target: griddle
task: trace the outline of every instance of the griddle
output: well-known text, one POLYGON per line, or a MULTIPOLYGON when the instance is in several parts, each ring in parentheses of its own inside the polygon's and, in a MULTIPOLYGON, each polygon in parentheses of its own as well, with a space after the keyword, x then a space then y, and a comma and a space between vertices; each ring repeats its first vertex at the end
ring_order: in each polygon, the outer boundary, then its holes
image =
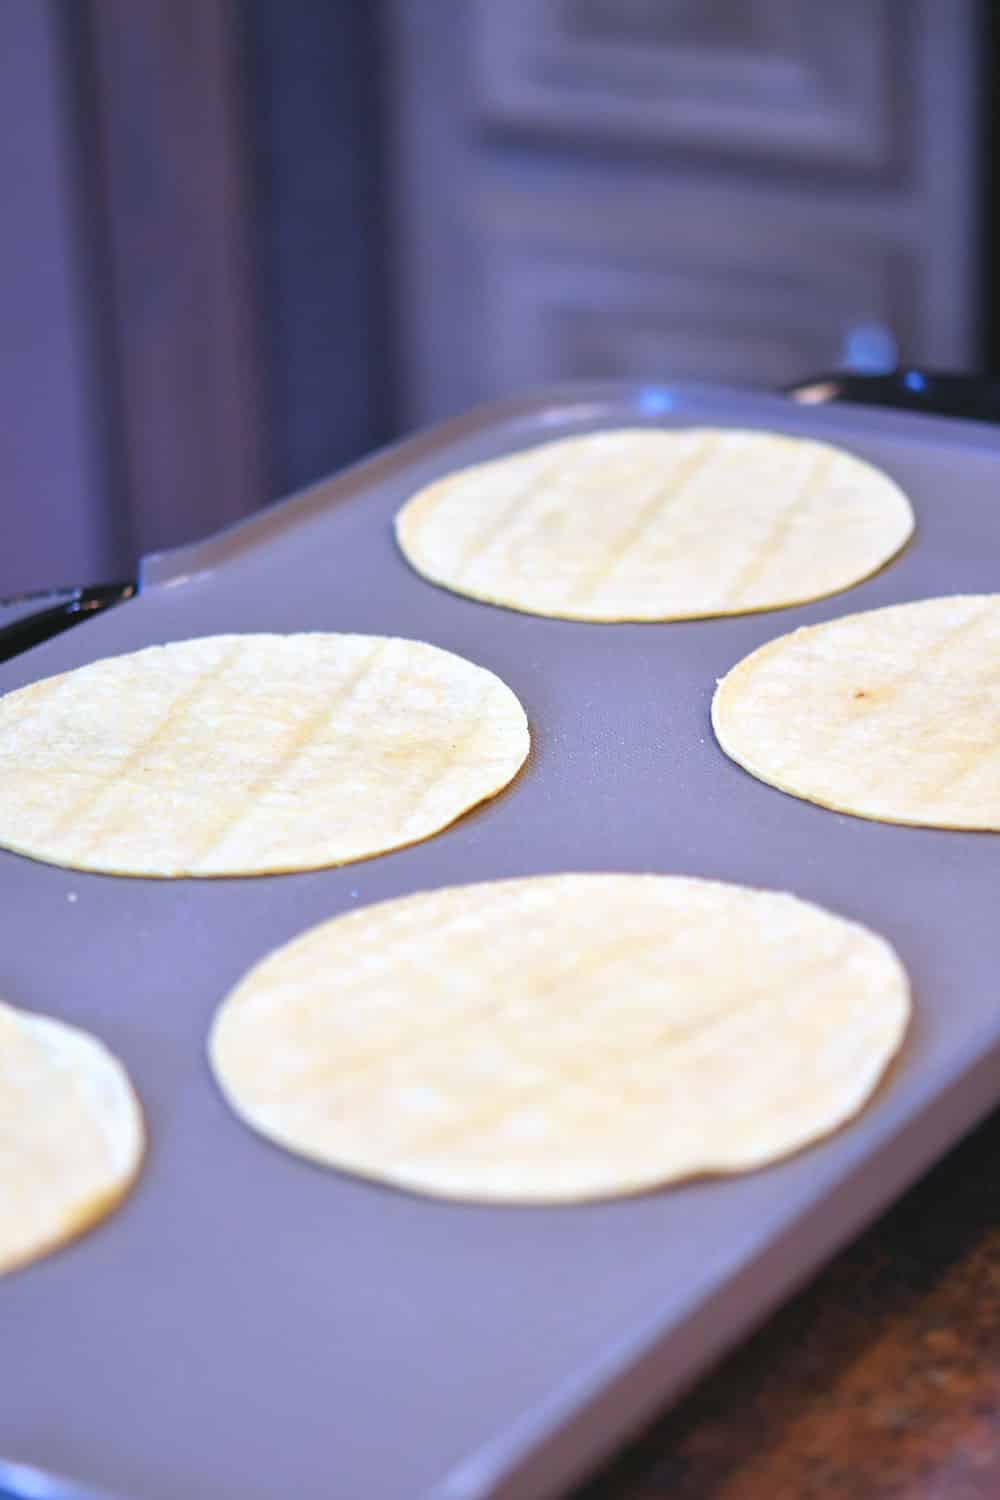
POLYGON ((0 1484, 20 1496, 104 1500, 542 1500, 560 1494, 744 1336, 1000 1100, 998 836, 888 826, 832 813, 764 786, 726 759, 713 740, 708 711, 716 680, 753 648, 800 625, 935 594, 1000 590, 1000 441, 985 424, 690 385, 564 387, 474 412, 396 447, 203 543, 144 560, 137 595, 0 666, 0 692, 104 656, 215 632, 337 630, 398 634, 428 640, 494 670, 519 694, 532 724, 533 754, 511 789, 424 844, 339 869, 258 879, 144 881, 66 871, 0 851, 0 995, 93 1030, 128 1066, 146 1109, 151 1149, 139 1186, 119 1211, 83 1239, 0 1282, 0 1484), (913 977, 916 1016, 898 1063, 861 1117, 823 1144, 751 1176, 704 1180, 617 1202, 547 1208, 469 1206, 422 1199, 299 1161, 247 1131, 223 1104, 206 1064, 205 1039, 216 1004, 252 963, 314 922, 367 903, 441 885, 565 870, 671 871, 793 891, 886 935, 913 977), (454 468, 542 440, 619 424, 678 425, 733 424, 831 440, 886 469, 913 499, 918 532, 901 557, 858 587, 804 607, 680 624, 603 625, 541 620, 437 590, 410 570, 394 545, 391 518, 414 489, 454 468))

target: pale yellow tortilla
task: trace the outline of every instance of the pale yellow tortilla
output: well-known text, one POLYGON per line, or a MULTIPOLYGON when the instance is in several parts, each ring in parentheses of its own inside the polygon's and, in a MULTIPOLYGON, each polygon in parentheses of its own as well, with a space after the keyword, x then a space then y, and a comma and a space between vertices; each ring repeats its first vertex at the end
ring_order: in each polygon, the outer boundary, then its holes
POLYGON ((937 598, 855 614, 776 638, 740 662, 720 681, 711 713, 718 741, 727 754, 756 777, 794 795, 832 809, 880 821, 958 829, 1000 830, 1000 594, 937 598))
POLYGON ((140 1106, 122 1065, 95 1038, 67 1024, 0 1003, 0 1275, 39 1257, 79 1235, 110 1213, 128 1191, 140 1168, 144 1150, 144 1131, 140 1106))
POLYGON ((396 517, 399 546, 415 570, 433 582, 476 599, 536 614, 592 621, 665 620, 737 614, 802 603, 846 588, 878 570, 905 544, 915 526, 911 506, 902 491, 882 471, 830 445, 765 432, 696 428, 675 430, 625 429, 566 438, 450 474, 412 496, 396 517))
POLYGON ((216 1015, 209 1046, 215 1074, 232 1108, 253 1128, 290 1150, 329 1165, 427 1194, 459 1199, 554 1203, 628 1194, 704 1173, 742 1172, 765 1165, 833 1131, 863 1107, 904 1037, 910 1006, 906 974, 889 944, 869 931, 790 895, 677 877, 577 874, 454 887, 375 905, 319 925, 259 963, 230 994, 216 1015))
POLYGON ((451 653, 417 641, 355 635, 232 635, 197 639, 108 659, 35 684, 0 699, 0 845, 60 865, 117 874, 167 877, 241 875, 300 870, 354 861, 427 838, 511 782, 529 751, 526 715, 512 692, 495 675, 451 653))

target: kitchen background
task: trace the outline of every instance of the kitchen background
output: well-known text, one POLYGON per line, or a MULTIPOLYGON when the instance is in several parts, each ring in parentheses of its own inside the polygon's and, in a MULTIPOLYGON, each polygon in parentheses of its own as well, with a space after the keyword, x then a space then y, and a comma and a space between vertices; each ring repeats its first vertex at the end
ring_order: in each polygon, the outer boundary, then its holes
POLYGON ((412 428, 506 391, 577 376, 724 380, 772 387, 843 366, 872 371, 901 363, 972 369, 997 367, 998 342, 992 265, 995 8, 981 0, 508 0, 0 0, 0 594, 131 576, 138 554, 205 534, 412 428))

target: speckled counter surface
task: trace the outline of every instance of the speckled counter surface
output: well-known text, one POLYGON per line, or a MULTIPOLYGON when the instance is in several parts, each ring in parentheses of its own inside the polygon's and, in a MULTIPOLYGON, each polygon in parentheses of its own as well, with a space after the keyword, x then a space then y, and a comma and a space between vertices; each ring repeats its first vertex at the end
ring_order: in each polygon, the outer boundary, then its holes
POLYGON ((575 1492, 573 1500, 934 1500, 1000 1500, 1000 1115, 999 1111, 686 1399, 586 1487, 575 1492))

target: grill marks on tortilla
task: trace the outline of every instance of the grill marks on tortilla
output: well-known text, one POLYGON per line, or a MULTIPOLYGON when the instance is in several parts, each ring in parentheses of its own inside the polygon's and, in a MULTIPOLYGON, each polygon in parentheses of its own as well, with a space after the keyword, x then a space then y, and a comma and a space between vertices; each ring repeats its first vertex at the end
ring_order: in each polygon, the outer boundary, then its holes
POLYGON ((789 533, 795 519, 804 512, 810 504, 823 494, 825 485, 839 456, 831 452, 821 452, 811 460, 797 489, 793 490, 784 508, 775 516, 768 533, 744 567, 730 584, 726 592, 730 602, 739 602, 752 597, 753 587, 780 555, 782 545, 789 533))
POLYGON ((213 1069, 231 1106, 252 1128, 306 1157, 425 1193, 484 1201, 573 1202, 643 1190, 704 1172, 751 1170, 837 1128, 863 1105, 901 1041, 910 1009, 905 975, 890 947, 875 935, 791 896, 678 877, 580 874, 505 881, 426 892, 352 912, 316 927, 258 964, 222 1003, 208 1045, 213 1069))
POLYGON ((713 705, 713 723, 722 749, 755 776, 794 795, 843 812, 884 821, 953 828, 1000 830, 1000 594, 929 599, 854 615, 791 633, 765 645, 735 666, 719 684, 713 705))
MULTIPOLYGON (((45 834, 45 838, 57 840, 63 834, 82 823, 86 816, 97 812, 102 797, 128 779, 131 772, 140 772, 144 762, 157 745, 167 742, 171 734, 184 720, 197 718, 199 703, 204 701, 213 683, 225 673, 235 660, 240 648, 238 642, 212 667, 198 674, 191 686, 166 703, 161 716, 141 742, 102 776, 98 771, 93 785, 74 802, 60 812, 45 834)), ((115 831, 123 823, 120 817, 98 825, 89 837, 76 842, 76 854, 83 860, 104 842, 113 842, 115 831)))
POLYGON ((650 500, 640 500, 638 512, 627 524, 621 536, 616 539, 610 551, 581 582, 573 594, 571 603, 586 604, 592 602, 599 585, 623 566, 630 553, 640 550, 649 533, 662 524, 667 508, 681 504, 689 490, 718 452, 718 438, 710 433, 702 437, 691 455, 678 463, 667 482, 658 476, 654 481, 650 500))
POLYGON ((196 868, 239 824, 258 803, 263 795, 290 781, 293 769, 311 746, 336 724, 346 705, 373 670, 386 649, 386 641, 378 640, 353 671, 349 672, 329 703, 322 705, 303 723, 293 730, 285 747, 278 750, 275 760, 247 788, 247 803, 221 821, 209 831, 204 842, 192 858, 196 868))
POLYGON ((428 836, 502 789, 520 769, 530 744, 525 716, 515 697, 496 676, 450 653, 420 642, 377 637, 318 635, 208 637, 110 659, 57 678, 42 695, 33 687, 0 700, 0 845, 52 862, 113 873, 173 876, 265 873, 317 867, 370 856, 428 836))
POLYGON ((431 581, 474 598, 533 613, 580 620, 666 620, 744 612, 797 603, 845 588, 881 567, 905 543, 913 529, 913 513, 906 498, 886 474, 829 445, 762 432, 700 428, 665 431, 650 428, 598 432, 552 442, 447 475, 411 497, 396 518, 397 538, 410 564, 431 581))

